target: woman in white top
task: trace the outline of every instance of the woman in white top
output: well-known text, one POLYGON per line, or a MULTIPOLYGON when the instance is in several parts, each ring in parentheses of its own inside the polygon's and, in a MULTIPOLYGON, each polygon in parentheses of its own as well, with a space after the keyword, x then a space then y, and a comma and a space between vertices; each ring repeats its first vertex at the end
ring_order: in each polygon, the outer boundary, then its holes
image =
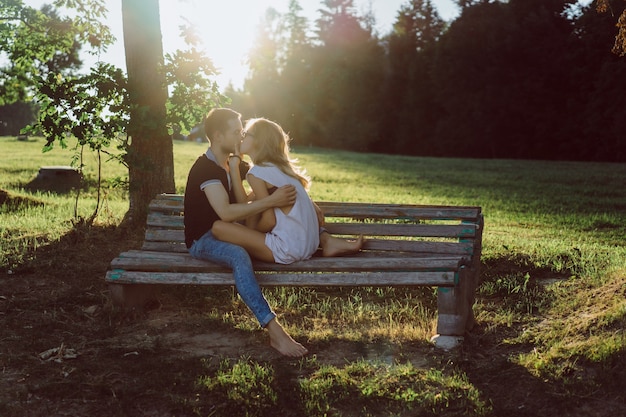
POLYGON ((297 190, 296 202, 291 206, 268 210, 257 216, 246 221, 246 225, 221 221, 214 223, 212 230, 214 237, 243 247, 255 258, 263 261, 286 264, 310 258, 321 245, 324 256, 337 256, 357 252, 361 249, 363 239, 347 240, 334 237, 319 227, 324 217, 307 193, 310 180, 294 163, 289 156, 289 137, 278 124, 263 118, 257 118, 247 122, 246 128, 242 133, 243 138, 240 148, 240 153, 249 155, 254 165, 250 169, 246 178, 252 190, 252 194, 248 196, 244 189, 239 169, 240 155, 234 155, 230 158, 229 165, 232 184, 238 202, 244 202, 252 198, 262 198, 268 195, 274 188, 289 184, 294 185, 297 190))

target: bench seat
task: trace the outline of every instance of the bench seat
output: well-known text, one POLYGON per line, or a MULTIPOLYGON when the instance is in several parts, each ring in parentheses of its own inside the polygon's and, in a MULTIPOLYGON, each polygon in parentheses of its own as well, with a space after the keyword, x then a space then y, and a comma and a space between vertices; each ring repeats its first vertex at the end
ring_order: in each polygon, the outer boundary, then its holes
MULTIPOLYGON (((433 339, 436 345, 445 348, 456 346, 473 324, 472 308, 480 265, 483 218, 480 207, 438 206, 329 202, 318 202, 326 217, 326 229, 334 235, 343 236, 365 235, 366 240, 362 251, 353 255, 341 257, 324 257, 317 255, 308 260, 286 265, 253 261, 255 272, 260 286, 287 286, 316 287, 339 286, 429 286, 438 287, 438 317, 437 334, 433 339)), ((141 249, 123 252, 112 261, 106 278, 118 303, 124 303, 125 291, 139 285, 234 285, 232 270, 214 263, 191 258, 184 244, 183 195, 163 194, 156 197, 150 204, 144 243, 141 249)))

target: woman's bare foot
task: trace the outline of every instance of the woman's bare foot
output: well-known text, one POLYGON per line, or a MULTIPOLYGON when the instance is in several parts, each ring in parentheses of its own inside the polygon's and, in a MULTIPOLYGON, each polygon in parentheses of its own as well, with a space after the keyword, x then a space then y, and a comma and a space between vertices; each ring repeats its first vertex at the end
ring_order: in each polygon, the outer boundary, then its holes
POLYGON ((324 257, 342 256, 356 253, 360 251, 364 242, 363 236, 361 234, 356 240, 352 240, 335 237, 324 231, 320 236, 320 244, 322 248, 322 253, 324 257))
POLYGON ((266 327, 270 337, 270 345, 280 353, 283 355, 290 357, 301 357, 307 354, 308 350, 303 346, 292 338, 284 329, 277 320, 275 317, 266 327))

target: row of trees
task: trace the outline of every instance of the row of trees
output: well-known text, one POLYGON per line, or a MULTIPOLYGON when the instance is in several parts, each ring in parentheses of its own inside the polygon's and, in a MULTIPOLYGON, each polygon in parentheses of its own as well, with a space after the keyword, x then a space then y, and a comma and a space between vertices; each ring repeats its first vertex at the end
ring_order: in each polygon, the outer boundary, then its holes
POLYGON ((260 115, 274 118, 289 130, 296 144, 404 154, 465 157, 555 159, 613 161, 626 161, 626 141, 620 140, 626 129, 625 99, 626 81, 626 62, 618 47, 611 53, 616 33, 615 23, 626 4, 623 0, 602 1, 609 13, 599 14, 592 6, 582 7, 574 0, 459 0, 460 15, 452 22, 443 21, 430 0, 407 0, 398 12, 391 32, 382 35, 375 32, 372 16, 357 14, 352 0, 324 0, 317 20, 311 24, 303 17, 297 0, 291 0, 288 12, 282 15, 270 9, 260 27, 257 42, 250 55, 250 73, 242 91, 228 90, 234 106, 248 115, 260 115))
MULTIPOLYGON (((297 0, 291 0, 288 14, 282 16, 270 10, 250 57, 250 76, 243 91, 228 90, 233 106, 249 116, 260 115, 276 119, 290 131, 298 144, 347 148, 355 150, 444 156, 624 160, 624 145, 620 139, 624 129, 624 63, 626 12, 620 19, 616 54, 609 55, 616 17, 624 10, 623 0, 597 0, 600 5, 614 13, 597 16, 593 10, 571 8, 575 0, 457 0, 462 13, 454 22, 443 22, 430 0, 408 0, 399 11, 392 33, 381 36, 374 31, 374 17, 355 14, 352 0, 324 0, 313 29, 303 17, 297 0)), ((34 128, 45 135, 50 149, 56 142, 64 145, 68 132, 78 139, 79 152, 86 147, 100 154, 115 144, 122 152, 119 160, 129 168, 130 210, 127 218, 142 224, 148 202, 156 193, 173 191, 172 145, 166 128, 179 124, 187 129, 199 122, 207 108, 226 103, 211 80, 216 73, 209 59, 196 49, 193 31, 184 27, 181 33, 191 48, 162 56, 158 0, 122 0, 127 73, 101 61, 87 72, 79 72, 78 51, 85 46, 96 55, 108 47, 113 39, 104 24, 105 0, 54 0, 55 7, 75 9, 71 17, 61 17, 50 6, 37 11, 18 0, 0 1, 0 53, 7 63, 0 68, 0 105, 35 102, 40 110, 34 128)))

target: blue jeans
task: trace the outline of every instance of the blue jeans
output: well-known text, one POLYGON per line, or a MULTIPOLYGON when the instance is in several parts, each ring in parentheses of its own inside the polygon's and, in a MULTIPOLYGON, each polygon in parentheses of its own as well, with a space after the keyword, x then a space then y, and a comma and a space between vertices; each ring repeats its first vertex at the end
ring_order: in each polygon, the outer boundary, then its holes
POLYGON ((242 247, 229 243, 218 240, 213 236, 211 231, 209 231, 193 243, 189 251, 192 257, 199 259, 211 261, 232 268, 236 287, 239 294, 242 299, 256 317, 262 327, 265 327, 270 321, 276 317, 275 313, 271 310, 267 301, 263 295, 260 287, 256 279, 249 254, 242 247))

